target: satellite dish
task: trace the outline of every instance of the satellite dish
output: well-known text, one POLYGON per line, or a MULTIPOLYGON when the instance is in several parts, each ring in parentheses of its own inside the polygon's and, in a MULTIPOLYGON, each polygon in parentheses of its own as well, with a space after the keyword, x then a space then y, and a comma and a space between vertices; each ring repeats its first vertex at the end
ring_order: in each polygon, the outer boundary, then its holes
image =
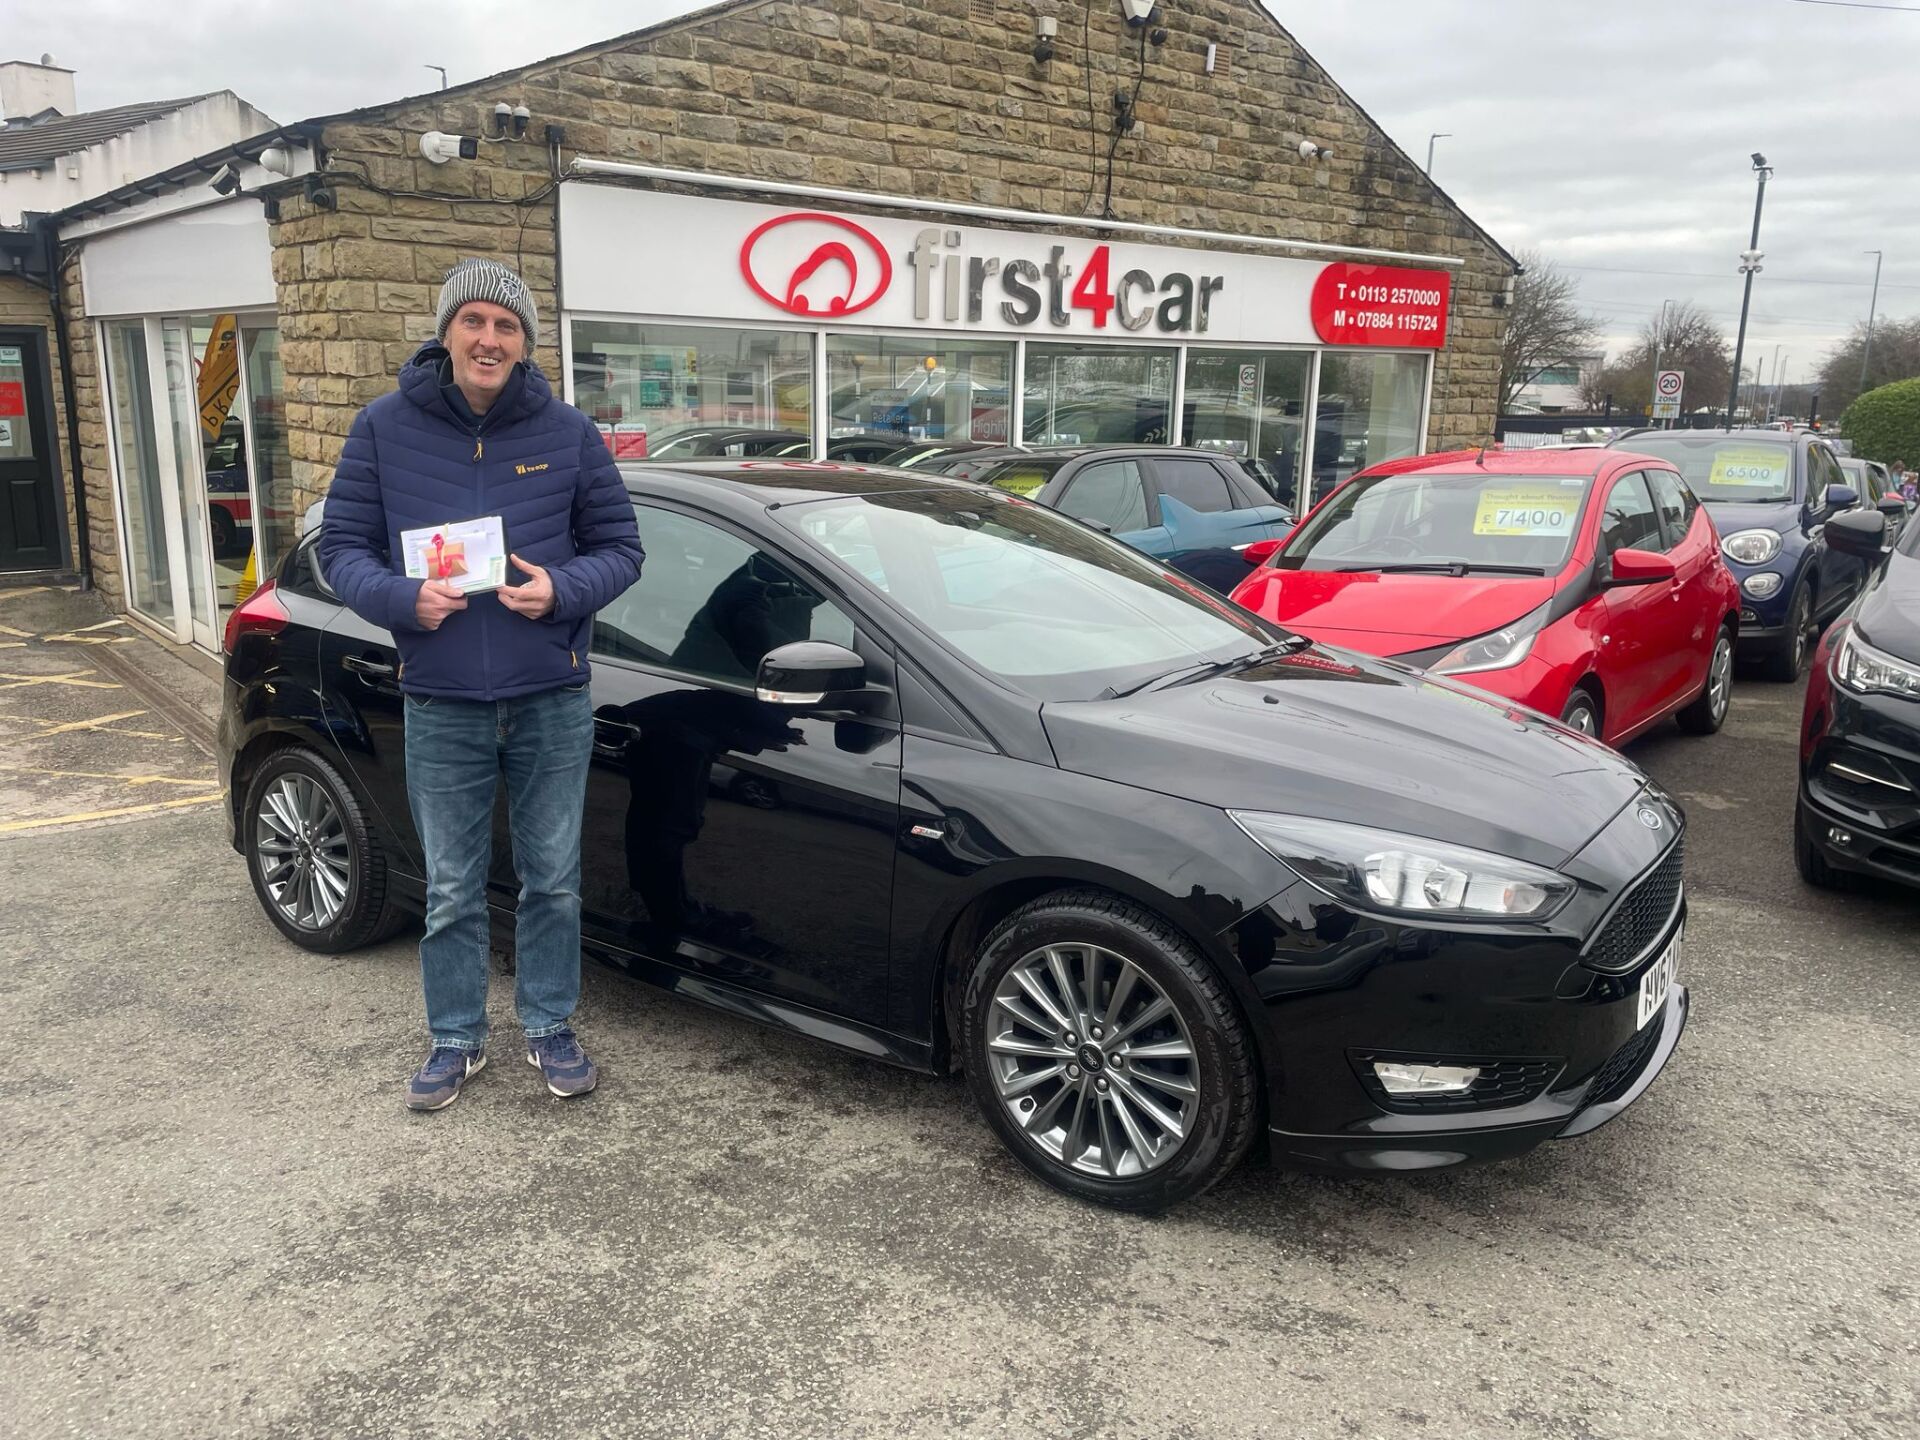
POLYGON ((40 58, 39 64, 44 67, 54 67, 54 56, 50 53, 43 53, 40 58))

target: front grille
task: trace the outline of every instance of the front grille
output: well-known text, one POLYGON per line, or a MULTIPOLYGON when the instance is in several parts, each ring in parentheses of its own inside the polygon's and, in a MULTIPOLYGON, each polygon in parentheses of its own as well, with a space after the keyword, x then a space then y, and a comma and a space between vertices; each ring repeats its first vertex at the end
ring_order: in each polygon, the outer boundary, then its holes
POLYGON ((1356 1070, 1374 1102, 1392 1111, 1420 1113, 1473 1111, 1525 1104, 1541 1094, 1562 1069, 1562 1061, 1545 1059, 1523 1060, 1491 1060, 1469 1059, 1434 1061, 1422 1056, 1415 1062, 1478 1065, 1481 1073, 1466 1092, 1448 1095, 1395 1095, 1388 1093, 1371 1067, 1374 1060, 1407 1060, 1415 1057, 1380 1054, 1366 1054, 1353 1057, 1356 1070))
POLYGON ((1590 968, 1616 974, 1631 969, 1662 934, 1677 905, 1681 893, 1684 839, 1676 841, 1660 861, 1629 890, 1589 945, 1583 960, 1590 968))
POLYGON ((1590 1086, 1586 1104, 1606 1103, 1620 1098, 1637 1078, 1662 1028, 1661 1023, 1649 1023, 1613 1055, 1600 1069, 1590 1086))

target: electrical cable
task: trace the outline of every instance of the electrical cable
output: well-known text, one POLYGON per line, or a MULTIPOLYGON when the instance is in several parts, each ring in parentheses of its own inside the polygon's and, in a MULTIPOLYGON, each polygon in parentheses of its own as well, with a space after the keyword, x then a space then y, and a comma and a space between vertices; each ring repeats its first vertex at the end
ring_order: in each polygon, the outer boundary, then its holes
MULTIPOLYGON (((1117 116, 1107 154, 1107 173, 1101 218, 1111 220, 1116 218, 1111 205, 1111 200, 1115 169, 1114 163, 1119 143, 1130 130, 1131 124, 1123 128, 1117 116)), ((1148 40, 1148 27, 1143 24, 1140 28, 1140 41, 1136 78, 1123 115, 1130 118, 1134 115, 1146 75, 1146 67, 1148 40)))
POLYGON ((1082 46, 1080 56, 1086 88, 1089 147, 1089 180, 1086 192, 1079 207, 1084 215, 1091 203, 1098 180, 1097 137, 1097 117, 1094 105, 1090 35, 1090 22, 1093 0, 1084 0, 1082 46))

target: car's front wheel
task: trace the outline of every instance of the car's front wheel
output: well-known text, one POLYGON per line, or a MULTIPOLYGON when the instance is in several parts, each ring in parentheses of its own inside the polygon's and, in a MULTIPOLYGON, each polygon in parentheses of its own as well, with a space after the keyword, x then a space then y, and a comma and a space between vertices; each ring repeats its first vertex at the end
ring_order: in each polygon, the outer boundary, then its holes
POLYGON ((1780 639, 1763 661, 1763 674, 1770 680, 1791 684, 1799 678, 1818 633, 1818 627, 1813 615, 1813 596, 1810 587, 1804 581, 1797 585, 1791 600, 1785 629, 1780 639))
POLYGON ((1845 871, 1831 865, 1813 841, 1804 804, 1796 804, 1792 838, 1796 867, 1802 879, 1809 885, 1817 888, 1846 892, 1857 888, 1860 879, 1853 872, 1845 871))
POLYGON ((1201 1193, 1240 1163, 1254 1139, 1259 1111, 1256 1059, 1247 1027, 1221 979, 1185 937, 1147 910, 1106 892, 1081 890, 1046 895, 1017 910, 994 930, 980 950, 964 994, 963 1041, 969 1083, 986 1119, 1023 1165, 1064 1192, 1119 1208, 1150 1213, 1201 1193))
POLYGON ((332 765, 310 749, 294 747, 273 752, 258 768, 247 787, 242 825, 249 876, 267 917, 294 943, 322 954, 349 951, 392 933, 406 918, 389 899, 385 856, 349 784, 332 765))

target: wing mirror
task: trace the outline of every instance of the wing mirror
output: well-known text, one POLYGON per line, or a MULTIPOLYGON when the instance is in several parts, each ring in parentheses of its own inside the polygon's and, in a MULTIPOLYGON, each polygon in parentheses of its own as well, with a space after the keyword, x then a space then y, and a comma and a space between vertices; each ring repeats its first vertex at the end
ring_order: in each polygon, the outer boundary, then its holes
POLYGON ((1612 553, 1609 574, 1604 584, 1606 588, 1612 588, 1651 585, 1673 580, 1676 575, 1675 563, 1668 555, 1629 548, 1625 548, 1612 553))
POLYGON ((756 680, 756 696, 761 701, 788 706, 818 706, 831 700, 850 698, 851 693, 863 691, 866 684, 866 663, 857 654, 841 645, 815 641, 797 641, 776 648, 761 659, 756 680))
POLYGON ((1887 516, 1878 510, 1853 512, 1835 516, 1825 527, 1824 536, 1829 547, 1840 552, 1870 560, 1878 558, 1883 547, 1888 523, 1887 516))
POLYGON ((1877 511, 1893 520, 1903 519, 1908 512, 1907 502, 1897 494, 1888 494, 1878 501, 1876 507, 1877 511))
POLYGON ((1824 493, 1823 502, 1825 509, 1830 513, 1847 510, 1858 504, 1859 498, 1858 492, 1848 486, 1835 484, 1827 487, 1824 493))
POLYGON ((1270 538, 1250 543, 1241 552, 1248 566, 1257 568, 1265 564, 1280 549, 1284 542, 1282 539, 1270 538))

